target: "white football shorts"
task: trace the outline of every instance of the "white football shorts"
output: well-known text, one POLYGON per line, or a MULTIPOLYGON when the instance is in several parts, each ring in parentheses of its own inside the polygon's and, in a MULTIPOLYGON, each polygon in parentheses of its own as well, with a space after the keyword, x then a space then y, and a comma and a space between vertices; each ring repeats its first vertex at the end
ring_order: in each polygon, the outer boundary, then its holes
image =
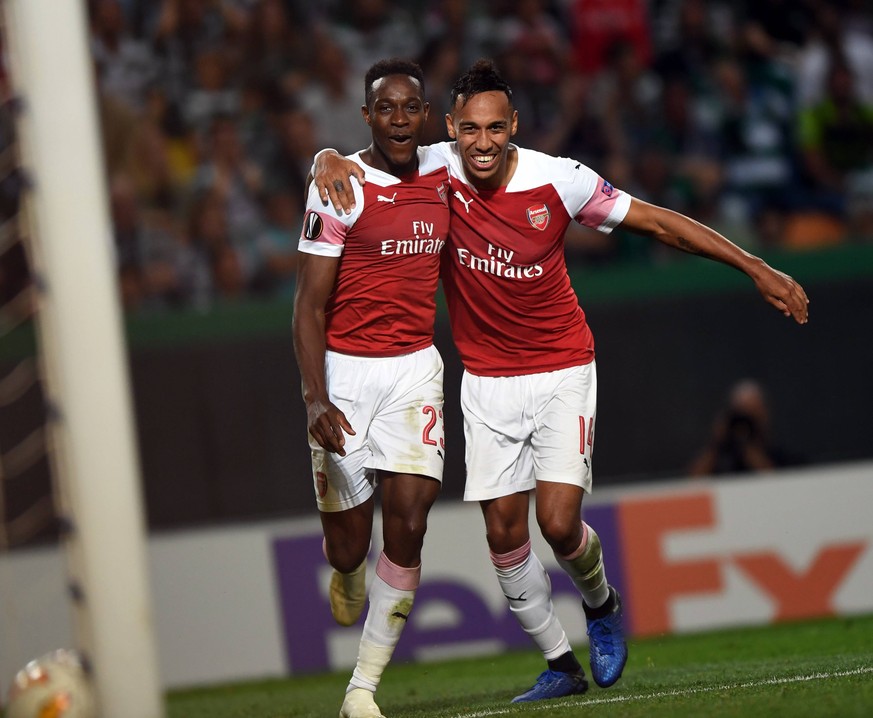
POLYGON ((362 503, 373 495, 376 472, 382 470, 400 473, 421 475, 441 481, 444 463, 443 382, 443 361, 435 346, 430 347, 409 354, 384 358, 369 358, 346 355, 330 351, 326 353, 325 370, 330 399, 344 414, 357 434, 346 436, 345 457, 327 452, 309 435, 314 483, 318 508, 323 512, 343 511, 362 503))
POLYGON ((464 497, 466 501, 488 500, 535 488, 537 480, 578 485, 590 494, 592 482, 591 468, 596 410, 596 363, 592 363, 556 371, 509 377, 485 377, 464 373, 461 390, 461 403, 464 419, 467 476, 464 497))

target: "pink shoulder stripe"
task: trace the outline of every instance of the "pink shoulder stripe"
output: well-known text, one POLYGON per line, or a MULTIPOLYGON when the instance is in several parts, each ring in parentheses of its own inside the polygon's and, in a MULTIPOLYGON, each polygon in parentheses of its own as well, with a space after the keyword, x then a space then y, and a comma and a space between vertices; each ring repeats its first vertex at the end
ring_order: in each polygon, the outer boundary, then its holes
POLYGON ((605 180, 598 178, 597 189, 575 218, 580 224, 597 229, 611 229, 618 222, 607 222, 615 207, 619 198, 623 193, 605 180))

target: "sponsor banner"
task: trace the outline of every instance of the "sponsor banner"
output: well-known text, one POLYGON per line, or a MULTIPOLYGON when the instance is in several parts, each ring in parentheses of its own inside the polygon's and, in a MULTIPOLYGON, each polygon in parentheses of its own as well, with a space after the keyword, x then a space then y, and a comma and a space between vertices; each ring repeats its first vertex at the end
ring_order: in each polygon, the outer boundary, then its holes
MULTIPOLYGON (((585 518, 597 531, 603 543, 608 579, 621 591, 629 633, 638 636, 756 624, 835 614, 873 613, 873 463, 714 481, 687 481, 596 490, 583 507, 585 518)), ((303 519, 163 533, 149 538, 150 564, 161 674, 166 688, 347 668, 354 664, 362 624, 343 629, 332 622, 326 595, 331 570, 322 556, 320 523, 313 505, 312 516, 303 519)), ((511 615, 490 563, 481 513, 477 505, 436 502, 425 541, 421 586, 396 654, 397 660, 427 660, 494 653, 510 648, 536 649, 511 615)), ((71 645, 74 638, 63 556, 55 546, 0 554, 0 682, 6 683, 26 661, 53 648, 71 645)), ((556 610, 573 644, 585 652, 585 627, 577 590, 561 570, 532 521, 532 542, 552 581, 556 610)), ((371 579, 381 545, 377 519, 368 569, 371 579)))
MULTIPOLYGON (((873 611, 873 523, 870 519, 873 491, 870 468, 857 471, 829 471, 826 476, 815 470, 749 478, 675 483, 589 496, 583 509, 585 519, 598 533, 603 543, 608 580, 622 593, 629 634, 639 636, 873 611)), ((423 559, 422 579, 414 607, 395 655, 398 660, 422 660, 534 646, 517 624, 498 585, 488 556, 481 513, 476 505, 438 505, 432 511, 423 559)), ((342 629, 332 622, 327 599, 328 568, 321 552, 321 535, 275 538, 273 547, 288 671, 297 673, 353 666, 361 625, 342 629)), ((577 592, 532 524, 533 544, 551 579, 558 614, 573 644, 585 643, 585 627, 577 592)), ((372 576, 380 545, 378 521, 368 568, 372 576)))

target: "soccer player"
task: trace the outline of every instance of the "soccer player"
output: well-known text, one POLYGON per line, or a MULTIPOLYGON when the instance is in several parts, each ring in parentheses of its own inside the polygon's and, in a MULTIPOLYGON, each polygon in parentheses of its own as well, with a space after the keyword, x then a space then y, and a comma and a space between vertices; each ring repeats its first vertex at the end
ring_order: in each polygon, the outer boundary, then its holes
MULTIPOLYGON (((571 220, 607 233, 619 225, 674 247, 729 264, 746 273, 769 303, 801 324, 807 321, 807 297, 796 282, 710 229, 678 213, 634 199, 579 162, 523 149, 510 143, 518 122, 510 88, 490 61, 480 60, 453 87, 446 130, 454 142, 431 146, 444 156, 452 180, 450 240, 443 261, 442 276, 454 339, 465 368, 461 392, 466 444, 467 479, 464 499, 481 502, 491 557, 502 589, 522 627, 542 651, 548 666, 531 689, 513 699, 516 703, 584 693, 588 682, 554 611, 548 577, 531 547, 528 526, 530 491, 536 490, 536 520, 557 561, 579 589, 588 627, 590 666, 595 683, 605 688, 619 679, 627 659, 619 594, 607 582, 600 542, 594 530, 580 519, 583 495, 591 490, 596 410, 596 370, 592 335, 569 279, 563 253, 563 235, 571 220)), ((360 172, 329 152, 319 156, 315 180, 323 201, 348 209, 351 205, 345 179, 360 172)))
POLYGON ((376 64, 366 73, 364 117, 372 132, 372 145, 350 157, 366 179, 366 185, 355 189, 356 209, 348 215, 325 210, 314 184, 310 188, 299 248, 301 253, 294 307, 293 336, 307 414, 316 497, 324 532, 324 553, 334 570, 330 584, 330 606, 337 623, 350 626, 360 618, 366 598, 365 569, 373 522, 375 482, 381 486, 383 544, 369 592, 369 604, 355 668, 341 709, 340 718, 377 718, 382 715, 373 697, 408 617, 420 579, 422 547, 428 513, 440 490, 444 459, 443 396, 443 361, 432 341, 440 256, 449 227, 448 176, 443 158, 418 146, 428 113, 422 69, 407 61, 387 60, 376 64))

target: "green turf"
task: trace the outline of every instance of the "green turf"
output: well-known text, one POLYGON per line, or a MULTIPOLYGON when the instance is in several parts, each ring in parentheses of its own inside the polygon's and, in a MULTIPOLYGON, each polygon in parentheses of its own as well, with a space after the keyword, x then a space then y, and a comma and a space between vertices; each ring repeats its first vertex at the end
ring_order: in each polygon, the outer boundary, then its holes
MULTIPOLYGON (((508 704, 512 696, 528 688, 544 665, 535 650, 483 658, 434 663, 390 665, 377 696, 381 709, 390 718, 486 718, 490 716, 543 716, 562 718, 581 716, 636 718, 672 718, 690 716, 720 718, 873 716, 873 616, 784 624, 772 627, 715 632, 634 641, 630 647, 630 658, 622 680, 606 691, 593 686, 585 696, 516 706, 508 704)), ((337 716, 349 672, 177 692, 169 696, 168 718, 321 718, 337 716)))

